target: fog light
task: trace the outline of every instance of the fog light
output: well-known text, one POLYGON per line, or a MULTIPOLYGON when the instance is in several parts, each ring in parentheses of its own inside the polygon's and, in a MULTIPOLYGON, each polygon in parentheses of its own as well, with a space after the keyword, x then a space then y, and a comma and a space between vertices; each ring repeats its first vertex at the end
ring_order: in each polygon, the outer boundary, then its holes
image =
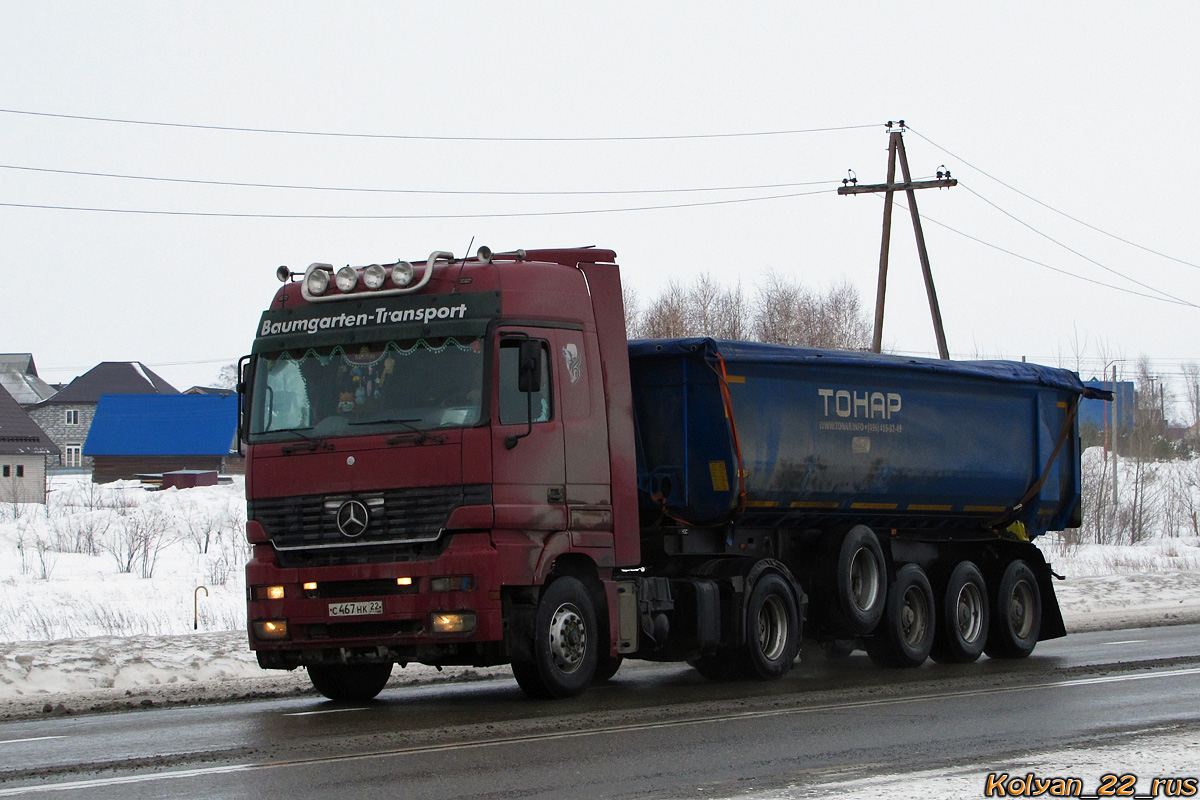
POLYGON ((472 612, 446 612, 431 614, 431 630, 435 633, 451 633, 468 634, 473 632, 476 627, 476 615, 472 612))
POLYGON ((256 638, 262 640, 283 640, 289 638, 287 620, 261 620, 252 622, 252 629, 256 638))
POLYGON ((384 283, 389 272, 382 266, 378 264, 372 264, 364 269, 363 276, 364 283, 368 289, 375 290, 380 288, 384 283))
POLYGON ((320 269, 310 270, 305 279, 309 293, 313 295, 322 295, 328 288, 330 278, 330 274, 326 270, 320 269))
POLYGON ((309 592, 313 592, 317 590, 318 586, 317 582, 307 582, 303 584, 303 589, 309 592))
POLYGON ((336 278, 336 286, 343 292, 349 293, 354 289, 358 281, 358 272, 354 267, 346 266, 337 271, 336 278))
POLYGON ((412 264, 405 261, 399 261, 393 267, 391 275, 393 283, 397 286, 402 288, 406 287, 412 282, 415 272, 412 264))
POLYGON ((411 586, 413 582, 412 577, 399 577, 395 580, 398 586, 411 586))

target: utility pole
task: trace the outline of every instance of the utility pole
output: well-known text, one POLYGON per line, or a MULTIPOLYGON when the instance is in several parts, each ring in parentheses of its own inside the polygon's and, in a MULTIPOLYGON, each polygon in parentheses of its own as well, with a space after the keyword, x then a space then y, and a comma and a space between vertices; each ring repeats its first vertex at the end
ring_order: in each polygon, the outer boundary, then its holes
POLYGON ((915 190, 927 188, 948 188, 957 185, 957 180, 951 178, 949 172, 939 169, 936 180, 912 182, 902 136, 905 126, 904 119, 894 129, 892 120, 887 123, 889 134, 887 183, 858 186, 856 178, 845 179, 838 193, 844 195, 885 192, 883 227, 872 351, 877 353, 881 352, 885 294, 894 192, 899 191, 906 192, 933 322, 940 358, 949 359, 941 316, 915 197, 915 190), (903 183, 895 183, 897 157, 903 174, 903 183))

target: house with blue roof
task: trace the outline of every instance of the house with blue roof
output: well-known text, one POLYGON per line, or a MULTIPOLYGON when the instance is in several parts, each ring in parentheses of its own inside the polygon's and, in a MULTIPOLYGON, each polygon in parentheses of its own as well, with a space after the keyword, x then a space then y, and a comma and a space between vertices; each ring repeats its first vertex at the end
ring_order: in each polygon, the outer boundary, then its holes
POLYGON ((93 466, 93 481, 98 483, 181 470, 214 470, 220 472, 242 472, 243 462, 237 451, 238 397, 234 395, 184 394, 109 394, 100 396, 82 454, 91 459, 93 466))

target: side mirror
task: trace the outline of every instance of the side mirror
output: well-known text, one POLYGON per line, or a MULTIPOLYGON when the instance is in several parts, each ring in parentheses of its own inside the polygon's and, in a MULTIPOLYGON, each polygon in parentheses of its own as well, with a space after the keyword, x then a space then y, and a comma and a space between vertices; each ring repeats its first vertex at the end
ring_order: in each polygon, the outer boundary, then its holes
POLYGON ((520 343, 519 350, 519 364, 518 391, 525 393, 532 393, 540 391, 542 387, 542 348, 540 342, 533 340, 525 340, 520 343))

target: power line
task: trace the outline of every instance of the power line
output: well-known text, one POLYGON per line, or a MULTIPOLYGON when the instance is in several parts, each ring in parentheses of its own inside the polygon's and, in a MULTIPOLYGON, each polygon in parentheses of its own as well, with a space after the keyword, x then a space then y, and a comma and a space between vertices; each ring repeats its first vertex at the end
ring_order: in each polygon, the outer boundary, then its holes
POLYGON ((862 129, 878 127, 878 123, 803 129, 697 134, 625 136, 559 137, 515 137, 447 136, 296 130, 195 124, 63 114, 12 109, 0 109, 0 113, 51 118, 147 126, 246 133, 259 133, 317 137, 332 137, 401 140, 505 142, 590 142, 657 141, 777 136, 862 129))
POLYGON ((819 185, 834 185, 831 180, 716 187, 690 187, 669 189, 595 190, 552 191, 464 190, 409 189, 331 186, 242 182, 97 172, 0 164, 1 169, 79 176, 232 187, 375 193, 486 196, 563 196, 586 195, 622 195, 688 193, 775 189, 819 185))
POLYGON ((1029 230, 1073 254, 1109 272, 1144 288, 1184 304, 1195 306, 1195 304, 1146 284, 1115 269, 1107 266, 1057 240, 1009 212, 960 181, 960 185, 967 191, 1029 230))
POLYGON ((973 236, 928 216, 923 216, 924 219, 951 232, 998 251, 1043 268, 1071 277, 1103 287, 1144 298, 1187 307, 1200 308, 1198 305, 1181 299, 1173 299, 1168 296, 1153 295, 1110 284, 1049 265, 973 236))
POLYGON ((179 211, 148 209, 128 209, 0 202, 0 207, 109 213, 202 217, 278 219, 359 220, 414 220, 543 217, 634 212, 726 205, 784 199, 830 193, 833 189, 788 193, 758 197, 633 207, 531 212, 513 212, 462 214, 388 215, 283 214, 179 211))
POLYGON ((910 127, 908 130, 942 151, 983 175, 1031 201, 1049 210, 1089 229, 1146 252, 1193 268, 1200 269, 1200 264, 1181 259, 1161 252, 1129 240, 1086 222, 1054 207, 1022 191, 969 162, 910 127))

